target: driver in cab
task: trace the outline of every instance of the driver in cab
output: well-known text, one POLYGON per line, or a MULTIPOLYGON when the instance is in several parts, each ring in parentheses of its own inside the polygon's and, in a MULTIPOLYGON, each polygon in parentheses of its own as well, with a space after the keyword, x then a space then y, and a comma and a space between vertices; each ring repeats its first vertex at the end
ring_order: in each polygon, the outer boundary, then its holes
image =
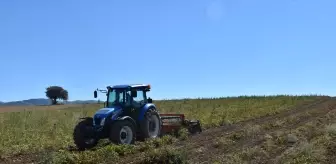
POLYGON ((139 102, 135 100, 134 99, 130 94, 130 92, 127 92, 126 95, 127 101, 128 103, 132 102, 132 104, 131 105, 136 108, 141 106, 140 102, 139 102))

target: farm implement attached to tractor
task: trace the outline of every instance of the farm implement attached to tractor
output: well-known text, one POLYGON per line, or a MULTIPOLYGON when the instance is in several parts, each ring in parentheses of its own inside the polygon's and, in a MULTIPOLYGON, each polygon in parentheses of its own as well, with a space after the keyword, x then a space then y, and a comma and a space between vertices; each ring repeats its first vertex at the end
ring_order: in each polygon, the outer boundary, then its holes
POLYGON ((140 85, 124 85, 108 86, 106 90, 94 90, 94 97, 97 98, 97 91, 99 91, 106 94, 107 100, 104 104, 104 108, 98 110, 93 117, 80 118, 84 119, 78 123, 74 129, 73 138, 76 145, 79 149, 90 149, 97 145, 98 141, 101 139, 108 138, 112 143, 119 144, 133 144, 137 140, 143 140, 149 138, 157 138, 167 134, 176 132, 182 128, 187 128, 191 134, 199 133, 202 131, 200 123, 198 120, 187 120, 183 114, 160 114, 157 108, 153 103, 151 98, 147 98, 147 92, 151 91, 150 85, 138 84, 140 85))

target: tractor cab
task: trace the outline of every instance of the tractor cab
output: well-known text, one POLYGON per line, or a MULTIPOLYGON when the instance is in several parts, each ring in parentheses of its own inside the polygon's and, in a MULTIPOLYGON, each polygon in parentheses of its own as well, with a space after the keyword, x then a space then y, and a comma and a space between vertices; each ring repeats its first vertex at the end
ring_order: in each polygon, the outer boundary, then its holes
MULTIPOLYGON (((104 104, 104 108, 122 108, 126 110, 133 110, 138 109, 149 103, 153 103, 151 98, 147 98, 147 92, 150 91, 150 85, 118 85, 116 86, 108 86, 107 89, 106 93, 107 99, 105 103, 104 104)), ((94 97, 97 98, 97 91, 94 91, 94 97)))
MULTIPOLYGON (((117 105, 118 106, 128 107, 131 106, 136 107, 140 107, 148 103, 152 103, 152 99, 151 98, 147 98, 147 92, 150 91, 150 85, 146 85, 140 84, 142 85, 124 85, 108 86, 107 89, 106 93, 107 99, 104 105, 105 105, 106 108, 112 108, 117 105)), ((97 98, 97 91, 98 90, 94 91, 94 98, 97 98)))

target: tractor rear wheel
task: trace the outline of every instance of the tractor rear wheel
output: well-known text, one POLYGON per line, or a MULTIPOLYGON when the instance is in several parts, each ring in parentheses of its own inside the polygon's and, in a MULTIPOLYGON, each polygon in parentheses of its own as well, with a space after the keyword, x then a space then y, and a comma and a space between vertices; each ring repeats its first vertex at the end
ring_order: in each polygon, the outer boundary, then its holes
POLYGON ((136 137, 136 133, 134 125, 129 121, 127 120, 121 120, 114 122, 111 127, 109 137, 110 141, 116 144, 134 144, 136 137))
POLYGON ((161 119, 157 111, 153 109, 149 109, 145 114, 144 120, 141 126, 142 126, 142 137, 143 139, 148 138, 156 138, 160 137, 161 130, 162 124, 161 119))
POLYGON ((80 122, 75 126, 73 134, 73 138, 74 142, 78 149, 83 150, 92 148, 96 146, 98 142, 98 138, 96 136, 94 132, 93 125, 93 118, 86 118, 80 122))

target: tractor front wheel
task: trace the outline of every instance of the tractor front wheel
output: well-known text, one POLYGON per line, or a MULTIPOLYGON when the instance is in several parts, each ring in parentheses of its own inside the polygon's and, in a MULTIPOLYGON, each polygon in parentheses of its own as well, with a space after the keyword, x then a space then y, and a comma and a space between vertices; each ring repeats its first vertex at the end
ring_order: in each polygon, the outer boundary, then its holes
POLYGON ((98 141, 98 139, 95 134, 93 127, 93 118, 86 118, 77 124, 74 130, 73 137, 74 142, 78 149, 79 148, 81 150, 89 149, 94 147, 97 145, 98 141))
POLYGON ((110 135, 109 137, 110 141, 116 144, 134 144, 136 137, 136 133, 135 128, 131 122, 127 120, 120 120, 113 123, 110 130, 110 135))

